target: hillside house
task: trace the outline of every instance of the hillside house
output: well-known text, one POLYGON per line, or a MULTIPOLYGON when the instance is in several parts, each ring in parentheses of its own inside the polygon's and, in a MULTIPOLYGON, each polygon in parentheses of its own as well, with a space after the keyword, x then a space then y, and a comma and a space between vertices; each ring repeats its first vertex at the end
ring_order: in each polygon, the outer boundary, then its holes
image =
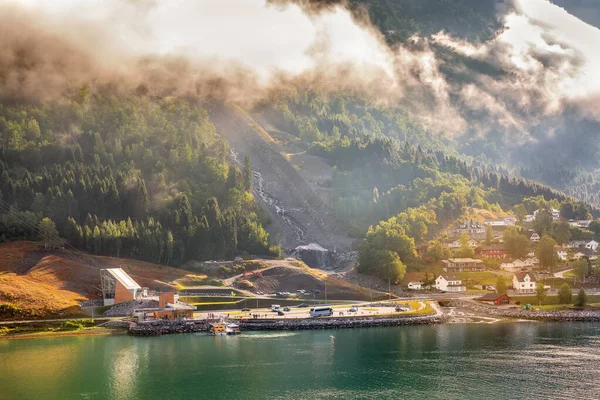
POLYGON ((582 248, 574 254, 574 258, 577 259, 586 258, 590 260, 594 260, 598 259, 598 253, 592 249, 582 248))
MULTIPOLYGON (((453 250, 459 249, 461 246, 461 244, 459 240, 457 240, 448 244, 448 247, 453 250)), ((474 248, 478 247, 478 242, 475 240, 474 239, 470 239, 468 243, 469 247, 474 248)))
POLYGON ((512 262, 508 263, 502 263, 499 268, 508 272, 515 272, 527 270, 531 270, 532 269, 539 264, 539 260, 534 257, 523 260, 517 259, 512 262))
POLYGON ((506 257, 506 252, 504 246, 499 244, 495 244, 497 245, 482 246, 476 249, 476 255, 487 258, 494 258, 501 259, 506 257))
POLYGON ((571 226, 581 228, 588 228, 592 221, 593 220, 569 220, 570 227, 571 226))
POLYGON ((513 287, 516 292, 521 294, 524 293, 535 293, 536 289, 536 282, 535 277, 533 274, 526 272, 518 272, 513 275, 513 287))
POLYGON ((485 219, 484 221, 484 225, 489 226, 493 227, 491 228, 497 227, 501 228, 511 226, 515 226, 516 222, 516 218, 511 216, 507 217, 506 217, 494 219, 485 219))
POLYGON ((568 253, 566 249, 562 248, 559 248, 555 251, 557 252, 557 256, 560 260, 565 261, 568 259, 568 253))
MULTIPOLYGON (((558 220, 560 217, 560 211, 555 209, 550 209, 550 211, 552 215, 553 220, 558 220)), ((535 210, 533 215, 535 220, 535 217, 539 211, 539 209, 537 210, 535 210)))
POLYGON ((453 275, 441 275, 435 280, 435 285, 436 289, 441 291, 448 292, 466 292, 466 286, 462 284, 462 280, 453 275))
POLYGON ((574 241, 572 241, 566 244, 564 247, 572 249, 575 249, 585 247, 586 243, 586 241, 578 240, 574 241))
POLYGON ((585 248, 588 249, 590 249, 594 251, 597 251, 598 247, 600 243, 594 240, 591 240, 585 244, 585 248))
POLYGON ((408 289, 413 290, 422 290, 422 283, 420 282, 412 282, 412 281, 408 283, 408 289))
POLYGON ((485 226, 479 222, 475 221, 466 221, 464 222, 459 224, 456 230, 458 234, 466 233, 470 235, 473 234, 484 234, 485 232, 485 226))
POLYGON ((535 220, 535 216, 532 214, 530 215, 526 215, 524 219, 524 222, 530 223, 534 221, 535 220))
POLYGON ((509 296, 505 294, 493 293, 489 293, 477 299, 478 301, 486 303, 492 303, 496 305, 505 305, 510 304, 510 298, 509 296))
POLYGON ((485 271, 485 266, 482 261, 478 259, 466 258, 452 258, 447 260, 441 260, 444 264, 443 270, 446 272, 462 272, 466 271, 477 272, 485 271))
POLYGON ((530 241, 534 243, 538 243, 540 240, 541 239, 539 235, 535 231, 530 237, 530 241))

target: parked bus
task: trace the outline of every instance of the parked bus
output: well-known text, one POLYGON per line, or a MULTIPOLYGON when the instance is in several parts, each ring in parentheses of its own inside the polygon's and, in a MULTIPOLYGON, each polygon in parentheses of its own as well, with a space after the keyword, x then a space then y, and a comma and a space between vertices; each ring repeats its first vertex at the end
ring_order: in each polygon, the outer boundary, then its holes
POLYGON ((330 316, 334 315, 333 314, 333 309, 329 306, 317 306, 319 307, 314 307, 310 309, 310 313, 311 317, 330 316))
POLYGON ((276 312, 280 310, 280 305, 274 304, 271 306, 271 310, 274 312, 276 312))

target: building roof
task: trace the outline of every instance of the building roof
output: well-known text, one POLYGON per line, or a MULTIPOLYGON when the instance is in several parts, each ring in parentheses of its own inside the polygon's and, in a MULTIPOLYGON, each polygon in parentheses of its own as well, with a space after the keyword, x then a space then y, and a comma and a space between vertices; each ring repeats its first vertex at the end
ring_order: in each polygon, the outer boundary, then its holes
POLYGON ((110 268, 105 270, 111 275, 128 290, 135 289, 141 289, 141 286, 134 281, 123 269, 119 268, 110 268))
POLYGON ((503 251, 505 250, 504 245, 500 244, 491 244, 493 245, 488 245, 480 246, 480 250, 483 251, 503 251))
POLYGON ((449 275, 445 274, 447 275, 439 275, 445 279, 445 280, 450 281, 461 280, 455 275, 449 275))
POLYGON ((533 282, 535 281, 535 277, 533 274, 526 272, 516 272, 515 275, 518 281, 521 282, 525 282, 525 280, 524 280, 526 276, 529 276, 531 280, 531 282, 533 282))
POLYGON ((459 224, 459 229, 474 228, 483 228, 482 224, 480 222, 476 221, 466 221, 459 224))
POLYGON ((454 263, 483 263, 483 261, 478 259, 466 258, 452 258, 443 261, 448 261, 454 263))
POLYGON ((495 293, 488 293, 482 296, 483 297, 478 298, 478 300, 483 301, 495 301, 504 296, 509 297, 505 294, 495 293))
POLYGON ((419 285, 423 284, 421 282, 412 281, 407 283, 409 284, 407 285, 419 285))

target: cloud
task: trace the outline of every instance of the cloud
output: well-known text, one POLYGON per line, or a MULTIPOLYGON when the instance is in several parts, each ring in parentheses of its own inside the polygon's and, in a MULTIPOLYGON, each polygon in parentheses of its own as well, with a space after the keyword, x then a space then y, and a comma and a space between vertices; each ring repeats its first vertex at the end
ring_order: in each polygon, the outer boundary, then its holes
POLYGON ((559 115, 565 108, 574 106, 587 115, 599 118, 600 82, 593 76, 600 67, 600 54, 594 43, 600 43, 600 31, 545 0, 514 0, 514 10, 504 16, 505 28, 494 40, 479 44, 458 40, 441 32, 429 38, 415 37, 411 42, 394 46, 387 45, 381 33, 370 24, 365 13, 351 12, 337 1, 274 0, 65 0, 58 2, 39 0, 15 0, 0 7, 0 98, 48 100, 85 86, 109 86, 123 90, 140 90, 162 95, 190 96, 251 104, 275 90, 295 85, 316 88, 325 91, 353 91, 368 95, 376 102, 391 104, 401 103, 429 128, 451 134, 464 133, 474 119, 480 121, 484 131, 505 132, 508 144, 540 139, 529 132, 546 118, 559 115))

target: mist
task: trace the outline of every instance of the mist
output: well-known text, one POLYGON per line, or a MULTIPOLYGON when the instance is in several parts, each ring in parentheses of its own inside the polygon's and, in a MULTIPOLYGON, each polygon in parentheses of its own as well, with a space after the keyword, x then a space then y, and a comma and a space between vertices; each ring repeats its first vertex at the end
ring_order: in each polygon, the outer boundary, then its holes
POLYGON ((486 123, 479 134, 500 130, 511 142, 519 144, 540 140, 530 132, 545 119, 574 108, 587 117, 599 119, 597 108, 600 85, 593 77, 600 64, 600 53, 594 45, 600 42, 600 31, 545 0, 515 0, 509 13, 502 16, 506 28, 493 40, 480 44, 458 40, 442 32, 432 37, 414 37, 409 43, 388 45, 382 33, 369 22, 365 15, 351 12, 342 4, 327 3, 327 7, 311 7, 311 1, 219 0, 100 0, 48 2, 41 0, 18 0, 0 6, 0 98, 47 100, 58 98, 81 86, 96 87, 109 85, 116 90, 140 90, 158 95, 193 96, 250 105, 287 86, 298 86, 326 91, 351 91, 370 96, 374 102, 390 105, 401 103, 430 129, 459 136, 469 128, 471 112, 485 116, 486 123), (475 71, 460 60, 474 60, 491 65, 501 72, 496 75, 475 71), (449 74, 469 75, 469 81, 450 79, 449 74), (451 51, 452 64, 439 50, 451 51), (433 99, 425 105, 421 98, 433 99))

